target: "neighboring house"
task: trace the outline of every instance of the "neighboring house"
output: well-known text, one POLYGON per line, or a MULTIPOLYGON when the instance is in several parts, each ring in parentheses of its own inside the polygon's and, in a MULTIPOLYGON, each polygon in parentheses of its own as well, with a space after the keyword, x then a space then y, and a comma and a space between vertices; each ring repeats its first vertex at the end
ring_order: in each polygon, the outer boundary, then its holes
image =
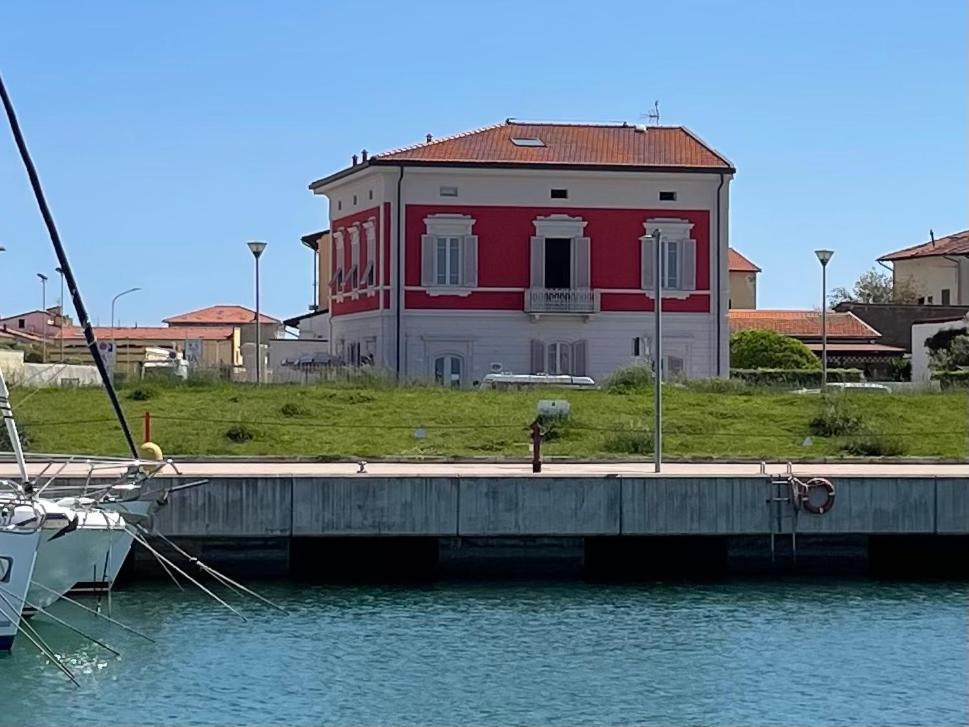
POLYGON ((761 272, 760 268, 736 250, 730 247, 728 254, 729 288, 730 294, 729 307, 733 309, 757 309, 757 275, 761 272))
MULTIPOLYGON (((140 363, 145 361, 145 347, 166 349, 184 354, 189 341, 201 340, 199 364, 202 368, 215 368, 230 369, 241 365, 240 340, 240 328, 231 326, 215 327, 168 326, 162 327, 94 327, 94 334, 97 340, 103 342, 115 342, 117 370, 134 374, 138 372, 140 363)), ((64 329, 64 361, 91 361, 82 329, 77 327, 64 329)), ((50 358, 59 356, 60 338, 49 346, 50 358)))
POLYGON ((969 314, 969 306, 952 306, 905 304, 883 304, 857 303, 848 301, 837 304, 833 310, 840 312, 852 312, 870 326, 882 334, 881 343, 902 348, 909 353, 914 353, 912 346, 912 326, 917 321, 925 322, 935 320, 951 320, 969 314))
POLYGON ((283 322, 286 327, 298 329, 298 340, 313 340, 323 342, 329 341, 329 329, 330 321, 328 311, 324 309, 285 319, 283 322))
POLYGON ((912 371, 911 381, 925 383, 930 382, 932 373, 930 352, 925 344, 925 340, 942 330, 962 329, 966 330, 969 326, 969 314, 944 320, 935 319, 924 321, 915 321, 911 327, 912 371))
MULTIPOLYGON (((60 330, 61 315, 59 306, 49 307, 46 311, 39 309, 28 311, 12 316, 0 318, 0 330, 9 330, 34 334, 43 338, 46 328, 46 335, 48 339, 57 336, 60 330)), ((69 326, 71 322, 68 317, 64 322, 69 326)))
MULTIPOLYGON (((905 354, 905 348, 882 343, 880 333, 850 312, 830 312, 826 314, 828 362, 831 367, 858 368, 864 370, 867 378, 880 378, 890 374, 890 360, 905 354)), ((749 330, 769 330, 798 339, 820 357, 822 350, 822 315, 820 311, 810 310, 730 310, 730 332, 749 330)))
POLYGON ((665 243, 664 341, 667 370, 696 378, 728 374, 728 189, 735 170, 730 162, 683 127, 508 122, 374 156, 354 157, 351 166, 309 185, 313 193, 329 198, 332 262, 323 284, 330 286, 331 352, 352 364, 367 360, 406 379, 427 379, 468 387, 491 371, 605 376, 648 355, 654 311, 653 230, 662 230, 665 243))
POLYGON ((969 305, 969 229, 936 240, 933 235, 930 241, 882 256, 879 261, 892 263, 894 281, 912 280, 921 297, 918 302, 931 305, 969 305))
MULTIPOLYGON (((194 329, 236 327, 240 328, 240 339, 242 344, 255 342, 255 321, 256 315, 254 310, 238 305, 215 305, 163 319, 164 324, 175 327, 194 329)), ((260 312, 260 338, 263 343, 275 338, 283 336, 285 329, 281 321, 260 312)))
POLYGON ((331 261, 331 238, 329 229, 308 234, 301 237, 302 244, 314 252, 313 283, 314 296, 310 311, 323 311, 329 309, 330 287, 327 283, 330 277, 331 261))

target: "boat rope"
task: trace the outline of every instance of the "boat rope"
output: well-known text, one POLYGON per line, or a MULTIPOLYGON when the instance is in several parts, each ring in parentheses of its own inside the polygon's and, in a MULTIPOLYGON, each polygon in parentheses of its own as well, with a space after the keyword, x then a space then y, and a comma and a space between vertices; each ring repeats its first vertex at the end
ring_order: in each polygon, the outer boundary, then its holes
POLYGON ((59 596, 63 600, 91 614, 123 629, 152 643, 157 643, 154 639, 139 631, 109 616, 103 614, 85 605, 66 595, 60 594, 44 585, 33 580, 31 584, 37 586, 56 596, 59 596))
POLYGON ((46 609, 25 599, 20 598, 6 589, 0 586, 0 590, 11 597, 21 601, 23 605, 39 614, 46 616, 56 623, 101 647, 117 656, 121 656, 120 652, 97 638, 90 635, 61 618, 50 612, 46 609))
POLYGON ((20 611, 7 600, 6 596, 0 593, 0 597, 9 608, 13 615, 11 617, 0 605, 0 613, 17 624, 18 631, 24 636, 53 664, 67 676, 76 687, 80 688, 81 685, 73 673, 61 660, 53 650, 46 643, 29 623, 19 615, 20 611))

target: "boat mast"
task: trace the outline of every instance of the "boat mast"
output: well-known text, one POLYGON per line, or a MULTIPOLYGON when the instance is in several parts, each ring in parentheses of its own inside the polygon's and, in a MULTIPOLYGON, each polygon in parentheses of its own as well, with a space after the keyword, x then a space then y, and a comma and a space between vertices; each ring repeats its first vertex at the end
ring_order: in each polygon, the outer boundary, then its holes
POLYGON ((28 484, 28 476, 25 458, 17 427, 10 404, 9 391, 6 384, 2 368, 0 368, 0 414, 4 421, 8 437, 20 471, 23 486, 28 484))
POLYGON ((11 101, 1 75, 0 77, 0 95, 17 147, 26 170, 38 205, 47 229, 66 284, 71 295, 74 307, 83 330, 87 344, 120 425, 127 444, 133 458, 138 459, 138 451, 103 358, 100 353, 91 323, 78 289, 76 281, 47 202, 36 170, 28 150, 11 101))

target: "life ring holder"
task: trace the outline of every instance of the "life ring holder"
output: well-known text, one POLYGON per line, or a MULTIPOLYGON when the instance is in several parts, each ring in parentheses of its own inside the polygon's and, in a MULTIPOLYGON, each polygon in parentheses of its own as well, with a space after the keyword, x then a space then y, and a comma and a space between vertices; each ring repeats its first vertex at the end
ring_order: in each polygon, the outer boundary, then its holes
POLYGON ((835 487, 831 481, 825 478, 816 477, 804 482, 799 482, 799 500, 805 511, 812 514, 821 515, 828 513, 833 509, 836 496, 836 491, 835 487), (825 499, 819 504, 812 503, 810 496, 812 490, 821 488, 825 493, 825 499))

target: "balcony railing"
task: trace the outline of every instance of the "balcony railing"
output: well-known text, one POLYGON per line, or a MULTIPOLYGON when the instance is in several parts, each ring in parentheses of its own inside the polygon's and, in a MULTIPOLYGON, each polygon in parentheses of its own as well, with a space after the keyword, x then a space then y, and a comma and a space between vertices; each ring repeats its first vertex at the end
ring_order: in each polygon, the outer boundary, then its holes
POLYGON ((526 290, 525 303, 526 312, 533 313, 570 313, 589 314, 599 312, 599 297, 595 290, 587 288, 567 289, 531 288, 526 290))

